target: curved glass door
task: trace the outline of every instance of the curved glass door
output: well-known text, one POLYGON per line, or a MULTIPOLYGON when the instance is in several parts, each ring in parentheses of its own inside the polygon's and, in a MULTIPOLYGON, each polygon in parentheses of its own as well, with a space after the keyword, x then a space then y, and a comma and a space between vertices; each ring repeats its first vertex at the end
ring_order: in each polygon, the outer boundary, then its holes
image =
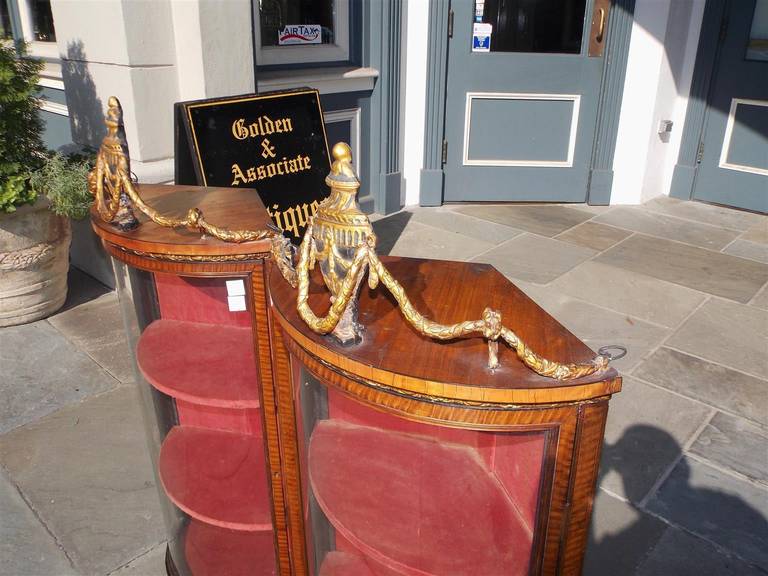
POLYGON ((495 432, 444 427, 403 419, 360 403, 316 380, 294 357, 292 361, 303 486, 304 518, 310 573, 316 576, 465 576, 521 576, 534 572, 543 495, 551 481, 551 471, 544 473, 547 438, 545 431, 495 432))
POLYGON ((245 287, 246 278, 198 278, 142 272, 117 263, 118 289, 135 359, 155 470, 165 511, 170 550, 175 564, 181 574, 227 576, 270 576, 276 574, 275 545, 264 444, 259 381, 251 323, 251 314, 245 287))

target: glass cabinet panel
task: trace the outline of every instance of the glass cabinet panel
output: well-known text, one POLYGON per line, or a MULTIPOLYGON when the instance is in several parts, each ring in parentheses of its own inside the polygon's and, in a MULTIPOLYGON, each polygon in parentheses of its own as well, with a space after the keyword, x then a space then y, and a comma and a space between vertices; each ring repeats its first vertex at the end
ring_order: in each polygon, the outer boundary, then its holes
POLYGON ((258 371, 244 277, 197 278, 144 272, 115 262, 120 298, 134 354, 157 479, 165 509, 170 550, 174 563, 181 574, 204 575, 276 575, 275 545, 265 453, 258 371))
POLYGON ((515 576, 528 574, 534 554, 542 489, 551 481, 544 472, 546 431, 496 432, 445 427, 413 421, 369 407, 318 381, 293 357, 292 364, 300 457, 305 530, 310 574, 317 576, 392 576, 396 575, 475 576, 515 576))

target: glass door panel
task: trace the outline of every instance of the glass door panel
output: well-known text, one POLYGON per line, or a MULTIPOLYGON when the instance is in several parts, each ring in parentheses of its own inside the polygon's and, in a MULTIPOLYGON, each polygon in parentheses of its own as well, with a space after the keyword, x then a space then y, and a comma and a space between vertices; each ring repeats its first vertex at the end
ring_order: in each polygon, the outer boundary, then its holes
POLYGON ((395 575, 476 576, 521 576, 529 573, 536 538, 541 486, 551 480, 543 477, 546 431, 492 432, 443 427, 407 420, 371 408, 325 386, 310 374, 293 358, 295 404, 297 408, 305 526, 310 573, 316 576, 391 576, 395 575))
POLYGON ((264 444, 259 382, 251 324, 251 314, 245 293, 245 278, 199 278, 147 273, 116 264, 131 280, 127 283, 119 282, 118 288, 136 361, 155 469, 165 510, 172 557, 180 573, 198 576, 220 574, 266 576, 276 575, 275 543, 264 444))
POLYGON ((526 52, 579 54, 581 50, 586 0, 475 0, 475 22, 490 24, 492 32, 490 47, 490 52, 526 52))

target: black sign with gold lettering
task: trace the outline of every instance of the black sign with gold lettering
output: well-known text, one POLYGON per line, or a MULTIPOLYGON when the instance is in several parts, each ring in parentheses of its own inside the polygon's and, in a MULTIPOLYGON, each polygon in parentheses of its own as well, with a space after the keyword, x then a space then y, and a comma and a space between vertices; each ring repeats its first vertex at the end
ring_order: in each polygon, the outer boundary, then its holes
POLYGON ((316 90, 306 88, 300 90, 179 103, 176 109, 176 182, 180 184, 255 188, 276 225, 294 242, 299 242, 311 216, 315 213, 319 202, 330 193, 324 181, 331 167, 319 95, 316 90), (183 124, 183 135, 179 123, 183 124))

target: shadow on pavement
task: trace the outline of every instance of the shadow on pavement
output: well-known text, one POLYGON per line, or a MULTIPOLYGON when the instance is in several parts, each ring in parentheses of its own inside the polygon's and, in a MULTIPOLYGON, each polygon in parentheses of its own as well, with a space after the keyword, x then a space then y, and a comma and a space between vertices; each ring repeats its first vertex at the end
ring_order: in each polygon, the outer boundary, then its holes
POLYGON ((645 425, 637 425, 629 428, 615 444, 604 444, 598 487, 609 472, 616 471, 621 477, 628 504, 598 491, 598 509, 603 502, 608 512, 624 527, 613 533, 595 534, 595 521, 600 515, 599 510, 593 519, 592 530, 583 572, 585 576, 738 576, 768 573, 765 555, 768 548, 768 522, 761 512, 753 508, 742 498, 732 493, 691 485, 691 466, 684 456, 654 494, 647 495, 642 483, 633 482, 633 476, 638 473, 637 462, 640 452, 647 450, 673 451, 676 459, 683 453, 681 447, 671 435, 661 429, 645 425), (654 554, 656 546, 669 530, 680 534, 676 538, 673 533, 668 539, 693 545, 663 551, 661 556, 654 554), (714 542, 750 562, 746 563, 730 557, 708 542, 714 542))

